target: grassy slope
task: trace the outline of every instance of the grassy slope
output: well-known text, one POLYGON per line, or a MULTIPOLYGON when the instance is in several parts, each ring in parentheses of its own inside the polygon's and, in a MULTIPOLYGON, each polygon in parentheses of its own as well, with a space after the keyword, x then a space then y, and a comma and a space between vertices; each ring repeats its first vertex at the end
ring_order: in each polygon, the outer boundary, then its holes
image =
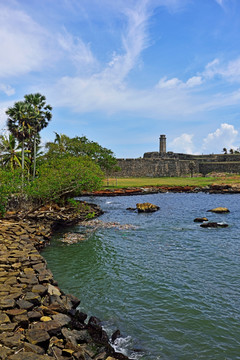
POLYGON ((240 184, 240 175, 224 175, 226 176, 212 177, 195 177, 191 178, 181 177, 175 177, 147 178, 121 178, 105 180, 104 183, 104 187, 116 187, 120 188, 127 187, 153 186, 198 186, 200 187, 215 184, 240 184))

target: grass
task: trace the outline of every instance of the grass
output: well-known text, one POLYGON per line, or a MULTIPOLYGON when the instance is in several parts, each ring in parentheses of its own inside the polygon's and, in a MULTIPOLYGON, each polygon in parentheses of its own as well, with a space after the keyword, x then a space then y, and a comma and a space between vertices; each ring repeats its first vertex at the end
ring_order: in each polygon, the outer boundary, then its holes
POLYGON ((147 177, 143 178, 112 178, 104 180, 104 188, 117 188, 132 187, 155 186, 197 186, 201 187, 214 184, 240 184, 240 175, 230 174, 231 175, 225 174, 227 175, 204 177, 171 177, 151 178, 147 177))

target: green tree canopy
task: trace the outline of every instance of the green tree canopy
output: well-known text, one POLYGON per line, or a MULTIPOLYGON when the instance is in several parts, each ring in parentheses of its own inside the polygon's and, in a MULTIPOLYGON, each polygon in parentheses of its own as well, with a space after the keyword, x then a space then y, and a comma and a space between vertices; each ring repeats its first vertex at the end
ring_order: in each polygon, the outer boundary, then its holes
POLYGON ((17 167, 21 167, 21 153, 20 149, 21 147, 20 145, 16 139, 12 134, 7 135, 9 136, 0 135, 0 145, 1 161, 2 165, 8 167, 12 170, 16 168, 17 167))
POLYGON ((29 198, 45 203, 53 201, 57 202, 64 201, 68 198, 80 195, 83 190, 91 191, 100 188, 102 184, 103 174, 99 166, 87 157, 74 157, 69 155, 63 158, 55 158, 45 162, 38 168, 38 177, 27 186, 25 190, 29 198))
POLYGON ((36 150, 37 138, 40 140, 39 133, 43 128, 47 126, 52 117, 51 111, 52 107, 46 104, 46 97, 39 93, 34 94, 24 95, 24 101, 19 101, 14 104, 13 107, 9 107, 6 112, 8 116, 7 122, 7 126, 12 135, 16 138, 22 143, 22 169, 24 169, 24 150, 25 146, 33 148, 33 157, 32 155, 33 163, 33 176, 35 175, 36 163, 36 150), (33 142, 33 146, 31 145, 33 142))
POLYGON ((59 157, 60 158, 70 155, 76 157, 83 156, 87 156, 99 165, 103 171, 108 172, 108 173, 117 169, 117 161, 112 151, 108 149, 103 147, 96 142, 91 141, 84 136, 71 138, 63 134, 55 133, 56 137, 54 142, 48 142, 46 145, 47 152, 46 155, 47 158, 59 157))

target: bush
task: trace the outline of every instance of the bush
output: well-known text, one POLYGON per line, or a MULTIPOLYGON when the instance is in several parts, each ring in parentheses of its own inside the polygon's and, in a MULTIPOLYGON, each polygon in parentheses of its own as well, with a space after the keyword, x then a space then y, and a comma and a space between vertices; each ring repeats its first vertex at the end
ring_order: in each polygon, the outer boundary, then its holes
POLYGON ((22 177, 22 173, 21 169, 17 169, 12 171, 8 171, 0 169, 0 215, 3 217, 6 211, 7 205, 12 195, 21 193, 22 177))
POLYGON ((33 201, 40 200, 42 204, 53 201, 55 202, 62 203, 68 198, 80 195, 84 190, 88 191, 92 191, 100 188, 102 184, 103 174, 99 166, 90 159, 86 157, 67 157, 63 159, 57 158, 44 163, 40 167, 38 171, 38 178, 37 178, 26 186, 25 190, 29 198, 33 200, 33 201))

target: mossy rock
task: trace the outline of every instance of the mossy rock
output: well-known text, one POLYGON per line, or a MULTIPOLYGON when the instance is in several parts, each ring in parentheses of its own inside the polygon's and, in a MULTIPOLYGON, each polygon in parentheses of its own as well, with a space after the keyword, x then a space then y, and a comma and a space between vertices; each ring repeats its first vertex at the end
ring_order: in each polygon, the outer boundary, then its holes
POLYGON ((221 213, 228 213, 230 212, 228 208, 224 207, 219 207, 209 210, 208 211, 208 212, 221 213))
POLYGON ((139 213, 142 212, 147 213, 154 212, 160 209, 160 207, 156 205, 149 203, 138 203, 137 202, 136 207, 139 213))

